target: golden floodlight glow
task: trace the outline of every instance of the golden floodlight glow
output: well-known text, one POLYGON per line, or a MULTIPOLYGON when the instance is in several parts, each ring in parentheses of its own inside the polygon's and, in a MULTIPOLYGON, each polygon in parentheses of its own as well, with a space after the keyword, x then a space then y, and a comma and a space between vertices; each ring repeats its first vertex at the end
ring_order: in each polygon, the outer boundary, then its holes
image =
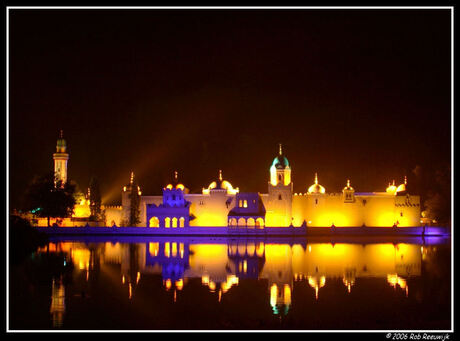
POLYGON ((228 275, 226 281, 226 282, 221 283, 221 288, 223 293, 225 293, 234 285, 238 285, 239 281, 237 276, 233 275, 228 275))
POLYGON ((175 286, 177 289, 178 290, 182 290, 183 288, 183 279, 180 279, 175 282, 175 286))
POLYGON ((285 284, 284 287, 284 302, 286 305, 290 305, 291 303, 291 289, 289 285, 287 284, 285 284))
POLYGON ((165 286, 166 290, 169 290, 171 288, 172 284, 171 279, 167 279, 165 282, 165 286))
POLYGON ((209 276, 207 275, 203 275, 202 278, 202 284, 207 286, 208 284, 209 286, 209 276))
POLYGON ((401 289, 406 289, 406 294, 408 290, 405 288, 407 288, 407 284, 406 280, 400 277, 396 274, 388 274, 387 277, 387 282, 394 288, 396 288, 397 284, 401 289))
POLYGON ((324 287, 324 286, 326 282, 326 278, 325 276, 321 276, 318 282, 318 278, 315 276, 316 277, 311 276, 307 276, 307 279, 310 286, 315 289, 315 298, 318 299, 319 295, 318 296, 319 290, 320 288, 324 287))
POLYGON ((278 290, 277 285, 273 283, 270 289, 270 305, 273 307, 275 307, 277 302, 278 290))

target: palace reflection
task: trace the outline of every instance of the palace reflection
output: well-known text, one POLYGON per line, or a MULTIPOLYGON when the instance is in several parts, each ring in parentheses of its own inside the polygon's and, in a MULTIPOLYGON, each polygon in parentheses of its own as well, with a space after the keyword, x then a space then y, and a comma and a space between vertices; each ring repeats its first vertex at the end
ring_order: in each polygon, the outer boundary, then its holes
MULTIPOLYGON (((309 291, 313 300, 320 300, 323 290, 331 283, 339 283, 344 295, 351 294, 360 279, 371 278, 378 279, 396 291, 409 296, 409 279, 421 276, 422 262, 432 253, 437 251, 435 246, 406 243, 332 243, 297 241, 289 243, 242 239, 219 239, 199 241, 183 237, 175 239, 150 238, 143 242, 95 242, 85 243, 73 241, 53 242, 38 252, 63 252, 68 260, 74 264, 74 271, 80 278, 82 282, 89 281, 100 272, 107 273, 124 288, 123 293, 130 301, 136 294, 136 289, 144 279, 152 275, 161 276, 163 290, 170 293, 174 303, 190 280, 197 280, 220 302, 231 289, 238 286, 245 280, 263 281, 266 290, 265 294, 274 314, 286 315, 295 299, 295 289, 302 288, 309 291)), ((62 281, 56 280, 52 285, 51 313, 56 325, 60 325, 65 308, 65 289, 62 281)))

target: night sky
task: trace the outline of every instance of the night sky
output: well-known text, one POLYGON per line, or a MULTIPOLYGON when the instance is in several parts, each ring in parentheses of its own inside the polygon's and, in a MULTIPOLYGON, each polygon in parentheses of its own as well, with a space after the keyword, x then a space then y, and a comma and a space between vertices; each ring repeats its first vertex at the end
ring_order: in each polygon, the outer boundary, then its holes
POLYGON ((9 177, 10 207, 19 207, 28 184, 33 176, 54 170, 52 157, 60 129, 64 131, 70 155, 68 176, 85 192, 92 175, 99 178, 104 204, 120 203, 122 186, 128 183, 131 170, 135 172, 144 195, 159 195, 177 169, 180 180, 195 194, 218 177, 221 168, 224 178, 241 191, 267 192, 269 169, 280 143, 291 165, 295 192, 305 192, 313 182, 315 172, 328 193, 341 191, 348 178, 357 192, 384 191, 389 181, 402 182, 406 174, 410 183, 415 166, 425 168, 451 163, 451 14, 449 9, 434 10, 134 10, 9 10, 9 177))

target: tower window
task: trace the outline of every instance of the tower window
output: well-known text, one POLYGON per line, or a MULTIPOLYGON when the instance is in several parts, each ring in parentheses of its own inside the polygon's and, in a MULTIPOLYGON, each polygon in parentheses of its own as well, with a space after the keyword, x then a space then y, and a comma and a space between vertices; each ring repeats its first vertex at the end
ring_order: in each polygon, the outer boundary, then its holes
POLYGON ((318 204, 318 199, 315 199, 315 204, 318 204))
POLYGON ((278 200, 282 200, 282 197, 280 193, 278 196, 278 200))

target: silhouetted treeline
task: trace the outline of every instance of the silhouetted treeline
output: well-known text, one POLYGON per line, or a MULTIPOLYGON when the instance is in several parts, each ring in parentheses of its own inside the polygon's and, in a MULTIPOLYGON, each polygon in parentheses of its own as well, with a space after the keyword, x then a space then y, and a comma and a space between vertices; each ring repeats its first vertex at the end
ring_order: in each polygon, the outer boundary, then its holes
POLYGON ((418 165, 413 169, 412 174, 413 179, 409 184, 410 187, 408 188, 410 193, 419 194, 421 198, 422 209, 425 213, 427 218, 435 219, 439 224, 446 225, 450 225, 451 221, 451 168, 450 164, 441 164, 430 167, 423 167, 418 165))
POLYGON ((15 215, 10 215, 9 220, 9 254, 10 264, 18 264, 27 257, 39 247, 47 244, 49 238, 44 233, 37 231, 37 229, 32 226, 28 220, 15 215))

